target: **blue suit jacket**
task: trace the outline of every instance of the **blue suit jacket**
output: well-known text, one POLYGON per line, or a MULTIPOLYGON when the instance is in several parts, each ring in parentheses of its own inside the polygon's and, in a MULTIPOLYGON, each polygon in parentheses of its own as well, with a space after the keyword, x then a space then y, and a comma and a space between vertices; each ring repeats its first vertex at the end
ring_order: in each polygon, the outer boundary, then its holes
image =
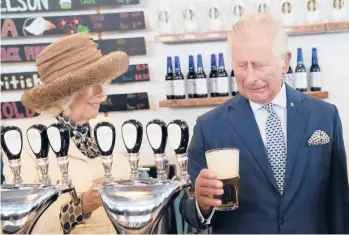
MULTIPOLYGON (((188 151, 188 169, 193 185, 200 171, 207 166, 205 156, 205 151, 216 148, 231 147, 240 149, 240 162, 239 207, 236 211, 224 212, 216 211, 211 221, 212 233, 267 233, 271 234, 282 233, 349 233, 349 195, 345 148, 343 141, 341 121, 336 107, 332 105, 299 92, 287 86, 286 90, 287 98, 287 155, 286 172, 283 196, 278 193, 277 186, 259 130, 248 100, 239 94, 211 111, 199 117, 194 128, 194 133, 188 151), (331 140, 328 144, 316 146, 309 146, 307 142, 316 130, 323 130, 330 136, 331 140)), ((197 228, 204 228, 197 215, 194 201, 184 197, 181 202, 181 213, 186 221, 191 225, 197 228)))

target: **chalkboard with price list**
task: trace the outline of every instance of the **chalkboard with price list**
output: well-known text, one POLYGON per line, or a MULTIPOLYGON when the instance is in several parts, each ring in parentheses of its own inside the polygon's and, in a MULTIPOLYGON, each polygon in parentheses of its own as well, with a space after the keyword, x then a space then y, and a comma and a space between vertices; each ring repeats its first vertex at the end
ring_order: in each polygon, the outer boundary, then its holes
POLYGON ((134 12, 126 12, 103 14, 80 15, 62 16, 54 16, 44 17, 40 16, 27 18, 5 18, 1 19, 1 24, 2 28, 1 33, 2 38, 28 37, 52 35, 64 35, 82 32, 89 33, 124 31, 141 30, 146 28, 144 15, 144 11, 136 11, 134 12))
POLYGON ((118 84, 123 83, 136 82, 149 81, 150 79, 148 64, 137 64, 135 65, 130 65, 129 68, 128 72, 127 72, 121 76, 116 78, 111 81, 111 84, 118 84))
MULTIPOLYGON (((112 39, 100 40, 95 40, 99 48, 104 55, 108 54, 111 52, 120 50, 126 52, 130 56, 146 55, 146 43, 144 37, 137 37, 133 38, 112 39)), ((42 43, 44 44, 10 45, 1 45, 1 63, 29 62, 35 61, 38 56, 44 48, 48 46, 49 44, 42 43)))
POLYGON ((140 110, 145 110, 150 108, 149 102, 148 95, 145 91, 140 93, 116 94, 112 95, 108 95, 106 100, 102 103, 100 107, 99 112, 123 111, 140 110))
POLYGON ((18 13, 37 12, 60 11, 79 10, 99 7, 110 6, 134 5, 139 4, 139 0, 1 0, 1 13, 18 13))

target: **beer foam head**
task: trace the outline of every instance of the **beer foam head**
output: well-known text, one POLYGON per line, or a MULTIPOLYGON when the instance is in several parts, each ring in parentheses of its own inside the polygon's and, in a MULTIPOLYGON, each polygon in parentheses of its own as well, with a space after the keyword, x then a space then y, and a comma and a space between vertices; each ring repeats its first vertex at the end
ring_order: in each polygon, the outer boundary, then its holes
POLYGON ((227 179, 234 178, 239 176, 239 149, 227 148, 225 149, 218 149, 210 150, 205 153, 206 157, 207 165, 209 170, 215 173, 218 179, 227 179))

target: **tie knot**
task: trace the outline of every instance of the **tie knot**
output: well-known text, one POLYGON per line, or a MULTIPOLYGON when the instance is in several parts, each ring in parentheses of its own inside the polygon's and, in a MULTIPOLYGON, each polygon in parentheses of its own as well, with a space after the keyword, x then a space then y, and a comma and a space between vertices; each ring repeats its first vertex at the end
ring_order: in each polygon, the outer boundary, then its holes
POLYGON ((274 108, 274 104, 270 103, 271 104, 267 104, 262 107, 267 111, 268 111, 269 114, 271 114, 275 113, 274 108))

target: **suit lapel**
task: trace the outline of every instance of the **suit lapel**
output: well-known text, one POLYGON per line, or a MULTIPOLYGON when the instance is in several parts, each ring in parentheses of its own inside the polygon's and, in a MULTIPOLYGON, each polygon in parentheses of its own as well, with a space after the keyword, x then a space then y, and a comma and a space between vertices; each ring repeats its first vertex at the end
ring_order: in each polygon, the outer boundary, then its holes
MULTIPOLYGON (((287 151, 286 172, 284 184, 284 192, 290 180, 295 166, 297 161, 303 159, 298 159, 298 154, 302 145, 302 141, 305 135, 304 135, 307 125, 310 113, 309 109, 303 104, 304 95, 298 92, 287 86, 286 88, 287 100, 287 151)), ((296 176, 301 179, 304 172, 304 163, 303 166, 298 164, 297 168, 298 172, 296 176)))
POLYGON ((247 99, 240 95, 236 96, 238 97, 232 99, 229 105, 228 116, 229 121, 237 132, 248 149, 268 179, 275 189, 277 189, 277 186, 267 154, 258 126, 252 111, 249 103, 247 99))

